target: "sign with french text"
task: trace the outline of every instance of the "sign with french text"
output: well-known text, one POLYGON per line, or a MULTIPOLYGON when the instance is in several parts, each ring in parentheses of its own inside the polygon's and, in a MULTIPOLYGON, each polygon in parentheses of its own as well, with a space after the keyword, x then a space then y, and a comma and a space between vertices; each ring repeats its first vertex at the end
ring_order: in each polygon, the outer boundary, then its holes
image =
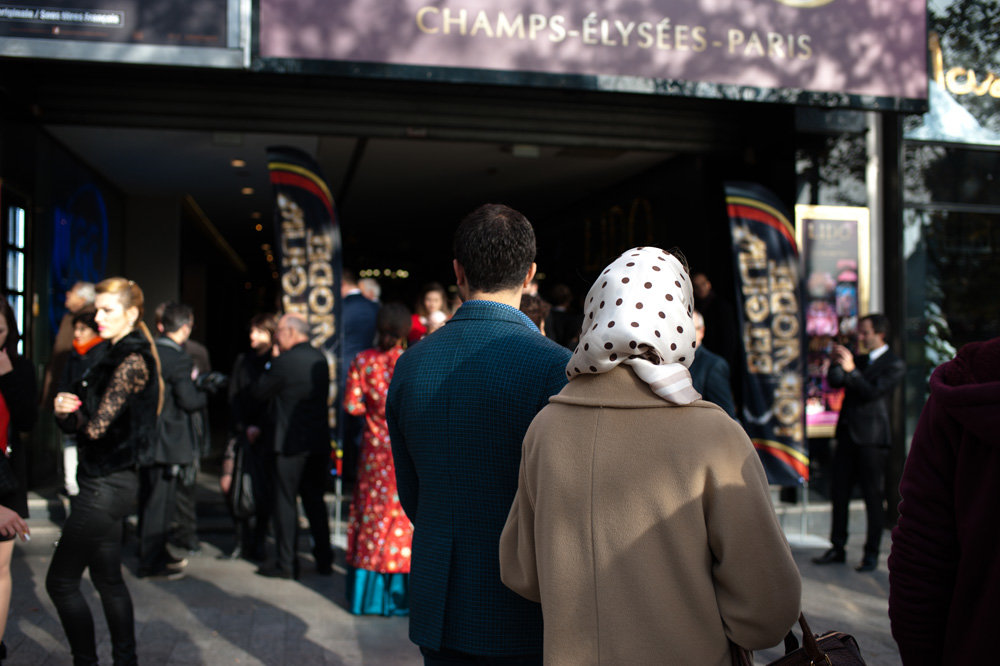
POLYGON ((0 2, 0 36, 54 40, 207 47, 226 47, 228 0, 15 0, 11 2, 0 2))
POLYGON ((259 57, 297 59, 656 79, 924 100, 927 94, 926 41, 926 8, 924 0, 722 0, 706 3, 677 0, 611 1, 597 5, 561 0, 530 0, 516 4, 501 0, 387 0, 375 6, 365 0, 259 0, 259 57))

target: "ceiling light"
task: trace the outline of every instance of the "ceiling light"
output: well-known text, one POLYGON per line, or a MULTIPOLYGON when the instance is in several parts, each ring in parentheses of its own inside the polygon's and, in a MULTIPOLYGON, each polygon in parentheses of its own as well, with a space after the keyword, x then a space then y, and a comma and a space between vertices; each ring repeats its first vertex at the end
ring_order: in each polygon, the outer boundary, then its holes
POLYGON ((244 160, 236 158, 236 159, 231 160, 231 166, 235 168, 242 168, 246 166, 246 162, 244 160))
POLYGON ((260 219, 262 214, 258 211, 254 211, 250 214, 251 219, 260 219))
POLYGON ((254 194, 254 188, 250 187, 243 187, 240 192, 244 195, 250 195, 254 194))
POLYGON ((259 232, 262 231, 263 227, 262 224, 259 223, 255 225, 255 230, 259 232))

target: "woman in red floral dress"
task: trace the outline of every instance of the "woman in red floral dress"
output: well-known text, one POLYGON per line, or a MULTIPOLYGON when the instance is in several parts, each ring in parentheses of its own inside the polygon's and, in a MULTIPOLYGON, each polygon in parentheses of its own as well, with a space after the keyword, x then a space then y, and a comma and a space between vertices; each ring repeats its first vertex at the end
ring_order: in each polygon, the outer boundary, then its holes
POLYGON ((365 415, 366 426, 363 434, 348 530, 347 567, 347 598, 353 614, 404 615, 408 613, 407 589, 413 527, 400 505, 396 488, 395 471, 385 415, 386 397, 396 362, 402 353, 411 325, 410 313, 404 305, 389 303, 380 308, 376 322, 379 347, 360 352, 350 366, 346 385, 345 408, 352 415, 365 415))

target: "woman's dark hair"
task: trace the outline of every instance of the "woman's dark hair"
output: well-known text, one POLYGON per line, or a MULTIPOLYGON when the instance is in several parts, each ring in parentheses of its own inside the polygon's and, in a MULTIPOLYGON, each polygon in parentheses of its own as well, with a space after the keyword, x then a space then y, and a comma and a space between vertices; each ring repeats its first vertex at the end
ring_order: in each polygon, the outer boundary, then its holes
POLYGON ((540 328, 551 310, 551 305, 538 296, 529 294, 523 294, 521 298, 519 309, 540 328))
POLYGON ((379 348, 385 351, 396 345, 399 341, 407 338, 412 326, 411 312, 403 305, 399 303, 386 303, 380 309, 376 318, 376 326, 379 348))
POLYGON ((260 313, 252 317, 249 324, 250 328, 255 328, 266 331, 273 342, 277 328, 278 318, 276 314, 270 313, 260 313))
POLYGON ((3 347, 9 357, 13 358, 17 356, 17 347, 20 337, 15 314, 5 295, 0 294, 0 313, 6 321, 7 329, 7 337, 3 347))
POLYGON ((447 313, 449 298, 444 286, 437 282, 426 283, 421 289, 415 307, 415 312, 422 316, 426 316, 430 314, 425 310, 424 301, 427 294, 435 291, 440 293, 442 298, 442 310, 447 313))
POLYGON ((96 309, 90 304, 79 309, 72 317, 72 322, 74 325, 78 324, 82 324, 97 333, 99 333, 99 329, 96 320, 96 309))

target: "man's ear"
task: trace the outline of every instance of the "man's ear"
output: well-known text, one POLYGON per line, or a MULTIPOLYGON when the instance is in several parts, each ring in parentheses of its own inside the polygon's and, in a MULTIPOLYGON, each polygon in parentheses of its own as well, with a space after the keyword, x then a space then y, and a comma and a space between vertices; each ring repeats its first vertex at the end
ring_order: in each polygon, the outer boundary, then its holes
POLYGON ((453 259, 453 268, 456 278, 456 285, 461 288, 466 285, 466 278, 464 268, 458 261, 457 259, 453 259))
POLYGON ((522 284, 522 290, 527 289, 534 278, 537 270, 537 265, 533 262, 530 266, 525 278, 522 284))

